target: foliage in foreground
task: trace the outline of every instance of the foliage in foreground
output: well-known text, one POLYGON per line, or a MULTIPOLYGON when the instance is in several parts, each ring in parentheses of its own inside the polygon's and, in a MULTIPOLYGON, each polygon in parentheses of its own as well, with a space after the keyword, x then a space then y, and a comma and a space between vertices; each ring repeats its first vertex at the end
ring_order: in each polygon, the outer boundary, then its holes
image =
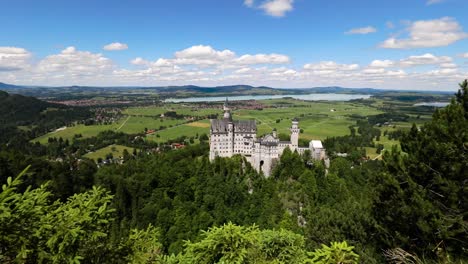
POLYGON ((352 247, 347 247, 346 242, 333 244, 330 248, 307 254, 304 237, 287 230, 261 230, 256 226, 244 227, 229 223, 219 227, 214 227, 201 234, 201 240, 197 242, 186 242, 184 251, 178 255, 166 256, 162 253, 157 230, 151 225, 145 230, 132 229, 128 237, 114 242, 109 234, 114 211, 109 205, 113 197, 103 189, 95 187, 90 191, 72 196, 66 202, 50 201, 51 193, 47 191, 47 184, 35 189, 28 188, 22 193, 17 191, 17 186, 21 184, 21 178, 25 171, 14 180, 10 177, 0 193, 0 262, 6 263, 205 263, 357 263, 357 255, 352 251, 352 247), (314 260, 307 256, 312 255, 314 260))
POLYGON ((376 178, 373 214, 378 221, 379 241, 387 248, 401 248, 433 259, 437 259, 443 263, 452 256, 458 256, 467 260, 468 234, 468 188, 467 184, 468 174, 468 83, 466 79, 460 86, 459 92, 448 106, 435 112, 431 121, 419 128, 414 125, 409 133, 404 135, 401 140, 401 148, 404 154, 395 149, 390 153, 384 155, 385 170, 376 178))
POLYGON ((151 225, 145 231, 132 230, 130 236, 124 240, 116 242, 112 240, 109 234, 114 209, 109 206, 113 196, 101 188, 95 187, 87 192, 73 195, 66 202, 50 201, 51 194, 47 189, 47 184, 35 189, 28 188, 23 192, 18 192, 17 188, 21 183, 21 177, 26 171, 14 180, 10 177, 4 185, 0 194, 0 262, 7 263, 125 263, 135 260, 140 264, 142 259, 154 259, 154 255, 159 252, 160 245, 156 240, 157 232, 151 225))

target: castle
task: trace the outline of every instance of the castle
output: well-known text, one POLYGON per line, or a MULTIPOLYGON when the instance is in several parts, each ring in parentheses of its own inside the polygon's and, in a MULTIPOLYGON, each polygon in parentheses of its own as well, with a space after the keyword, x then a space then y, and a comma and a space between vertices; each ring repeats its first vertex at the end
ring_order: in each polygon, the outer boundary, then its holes
POLYGON ((318 160, 325 159, 325 151, 320 140, 311 140, 308 147, 299 147, 298 143, 300 130, 298 119, 293 119, 290 131, 290 141, 280 141, 275 128, 272 133, 257 139, 257 126, 255 120, 233 120, 227 98, 223 107, 224 112, 223 119, 212 119, 210 131, 210 152, 209 157, 211 161, 218 157, 231 157, 237 154, 244 156, 258 172, 263 172, 266 177, 270 176, 273 167, 279 159, 285 148, 290 148, 291 151, 296 151, 302 155, 306 150, 310 150, 310 154, 313 159, 318 160))

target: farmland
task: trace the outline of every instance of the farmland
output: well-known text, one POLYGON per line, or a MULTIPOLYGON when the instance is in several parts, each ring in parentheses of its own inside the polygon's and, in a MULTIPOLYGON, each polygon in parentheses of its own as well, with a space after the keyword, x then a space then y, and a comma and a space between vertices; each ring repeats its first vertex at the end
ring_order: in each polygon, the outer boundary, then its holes
MULTIPOLYGON (((247 109, 240 107, 233 107, 233 118, 241 120, 253 119, 257 121, 258 136, 270 133, 274 127, 281 134, 289 135, 289 128, 294 117, 299 118, 301 131, 300 138, 305 140, 318 139, 322 140, 328 137, 349 135, 349 126, 356 124, 356 117, 364 118, 368 116, 384 113, 383 106, 388 106, 390 102, 377 99, 371 99, 360 101, 338 102, 328 102, 324 101, 312 102, 289 99, 274 99, 259 101, 264 107, 263 109, 247 109)), ((145 131, 150 131, 145 135, 145 139, 161 143, 183 137, 197 139, 200 134, 209 134, 209 121, 208 116, 218 115, 222 114, 222 103, 200 107, 200 104, 174 103, 169 103, 157 106, 131 107, 122 110, 123 117, 116 122, 109 125, 92 125, 86 126, 81 124, 54 131, 34 140, 43 143, 47 143, 49 137, 54 137, 72 140, 77 133, 83 138, 96 136, 99 132, 109 130, 118 131, 130 134, 145 134, 145 131), (177 118, 165 116, 168 112, 176 114, 177 118)), ((382 132, 398 129, 408 129, 412 123, 420 124, 430 118, 430 112, 426 115, 417 115, 408 110, 409 122, 395 122, 381 128, 382 132)), ((398 142, 382 136, 379 142, 387 149, 398 142)), ((374 148, 368 148, 367 152, 370 157, 378 156, 374 148)), ((409 104, 396 103, 391 107, 400 106, 410 107, 409 104)))
POLYGON ((128 147, 119 145, 110 145, 106 147, 105 147, 94 152, 91 152, 85 155, 84 157, 92 159, 96 161, 100 158, 105 159, 107 155, 112 154, 112 157, 116 158, 124 156, 123 155, 123 153, 125 149, 130 153, 134 152, 133 151, 133 148, 128 147))

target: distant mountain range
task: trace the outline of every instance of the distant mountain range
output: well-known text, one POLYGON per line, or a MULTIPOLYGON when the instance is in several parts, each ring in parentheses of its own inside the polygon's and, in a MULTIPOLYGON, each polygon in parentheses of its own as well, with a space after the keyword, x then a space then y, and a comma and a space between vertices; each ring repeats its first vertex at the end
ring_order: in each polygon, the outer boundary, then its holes
POLYGON ((335 86, 325 87, 301 88, 274 88, 262 86, 258 87, 247 85, 236 85, 209 87, 204 87, 191 85, 177 86, 158 86, 154 87, 128 86, 103 87, 89 86, 64 86, 58 87, 36 86, 21 86, 8 84, 0 82, 0 90, 5 90, 14 93, 39 97, 52 97, 66 93, 71 94, 80 94, 99 95, 116 93, 141 94, 157 94, 161 97, 165 98, 170 97, 225 96, 248 95, 275 95, 298 94, 323 93, 358 94, 368 94, 375 95, 375 94, 411 92, 439 94, 446 94, 449 92, 419 91, 395 90, 389 90, 370 88, 347 88, 335 86))

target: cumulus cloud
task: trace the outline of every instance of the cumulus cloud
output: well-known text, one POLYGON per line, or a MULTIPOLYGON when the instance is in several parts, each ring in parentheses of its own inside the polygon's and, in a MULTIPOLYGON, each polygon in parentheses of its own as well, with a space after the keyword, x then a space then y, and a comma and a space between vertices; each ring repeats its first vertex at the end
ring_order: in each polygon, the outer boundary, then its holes
POLYGON ((468 52, 466 53, 460 54, 459 56, 463 58, 468 58, 468 52))
POLYGON ((444 63, 440 64, 440 67, 443 68, 457 68, 458 66, 457 64, 453 63, 444 63))
POLYGON ((350 30, 344 33, 347 34, 368 34, 377 32, 377 29, 371 26, 366 26, 368 27, 355 28, 350 30))
POLYGON ((369 67, 374 68, 386 68, 390 67, 395 66, 395 62, 394 62, 390 60, 374 60, 370 63, 369 67))
POLYGON ((445 76, 457 73, 458 71, 458 69, 450 68, 443 68, 441 69, 433 70, 428 72, 427 75, 445 76))
POLYGON ((109 51, 115 51, 126 50, 128 49, 128 45, 124 43, 116 42, 115 42, 104 46, 103 49, 109 51))
POLYGON ((456 65, 451 57, 428 53, 391 60, 387 59, 376 59, 365 65, 332 61, 323 61, 308 63, 304 65, 292 65, 289 57, 281 54, 238 54, 228 49, 218 50, 210 46, 199 45, 176 51, 172 57, 149 60, 139 57, 132 60, 129 68, 119 67, 101 54, 79 50, 73 46, 65 48, 57 54, 49 55, 35 63, 31 60, 32 54, 25 49, 10 47, 0 47, 0 66, 21 69, 14 71, 0 71, 0 80, 6 82, 43 85, 68 85, 72 84, 89 85, 179 85, 191 84, 212 86, 243 83, 254 85, 264 85, 276 87, 305 87, 339 85, 349 87, 366 87, 407 89, 456 89, 456 83, 465 78, 468 73, 456 65), (207 61, 214 64, 206 66, 207 61))
POLYGON ((288 56, 279 54, 258 54, 252 55, 246 54, 248 55, 243 55, 235 60, 235 63, 244 65, 251 64, 251 65, 258 64, 286 64, 290 62, 290 58, 288 56))
POLYGON ((380 44, 380 47, 391 49, 401 49, 422 48, 446 46, 468 37, 468 33, 464 32, 461 26, 455 19, 448 17, 444 17, 439 19, 414 21, 405 29, 408 33, 408 38, 401 38, 391 37, 380 44))
POLYGON ((407 58, 400 60, 399 64, 403 67, 408 67, 422 65, 434 65, 439 64, 450 63, 452 62, 452 58, 447 56, 436 56, 432 54, 428 53, 421 55, 410 56, 407 58))
POLYGON ((265 11, 265 13, 271 16, 278 17, 283 17, 286 13, 291 11, 293 10, 293 6, 294 0, 268 0, 264 2, 259 6, 259 7, 265 11))
POLYGON ((136 65, 146 65, 146 66, 151 64, 152 63, 148 61, 143 59, 144 58, 138 57, 130 61, 131 64, 136 65))
POLYGON ((397 61, 387 60, 375 60, 371 62, 368 66, 368 68, 389 68, 400 67, 404 68, 420 66, 429 65, 434 65, 448 68, 457 66, 453 63, 453 59, 448 56, 438 56, 428 53, 420 55, 414 55, 401 59, 397 61))
POLYGON ((94 76, 108 72, 114 68, 114 65, 111 60, 98 53, 92 53, 88 51, 78 51, 75 47, 71 46, 61 51, 61 53, 48 56, 39 62, 36 69, 39 74, 46 75, 55 74, 66 77, 68 76, 75 77, 94 76))
POLYGON ((357 64, 340 64, 336 62, 332 61, 321 61, 323 62, 306 64, 302 67, 306 70, 310 71, 314 71, 318 73, 322 72, 323 73, 327 73, 335 71, 351 71, 359 69, 359 65, 357 64))
POLYGON ((178 58, 190 58, 188 59, 194 58, 215 59, 223 59, 232 57, 235 55, 233 51, 228 50, 218 51, 214 49, 210 46, 198 45, 196 45, 180 51, 175 52, 175 57, 178 58))
POLYGON ((200 45, 196 45, 180 51, 176 51, 173 58, 161 58, 154 62, 147 61, 139 57, 132 60, 131 63, 135 65, 153 66, 155 67, 179 65, 180 66, 209 67, 214 67, 226 69, 227 68, 235 68, 244 67, 245 65, 274 64, 285 64, 290 63, 290 58, 286 55, 271 53, 273 54, 248 54, 237 56, 233 51, 225 49, 226 50, 217 50, 210 46, 200 45))
POLYGON ((0 72, 5 71, 17 71, 23 69, 28 66, 28 61, 31 57, 31 53, 24 48, 14 47, 0 47, 0 72))

